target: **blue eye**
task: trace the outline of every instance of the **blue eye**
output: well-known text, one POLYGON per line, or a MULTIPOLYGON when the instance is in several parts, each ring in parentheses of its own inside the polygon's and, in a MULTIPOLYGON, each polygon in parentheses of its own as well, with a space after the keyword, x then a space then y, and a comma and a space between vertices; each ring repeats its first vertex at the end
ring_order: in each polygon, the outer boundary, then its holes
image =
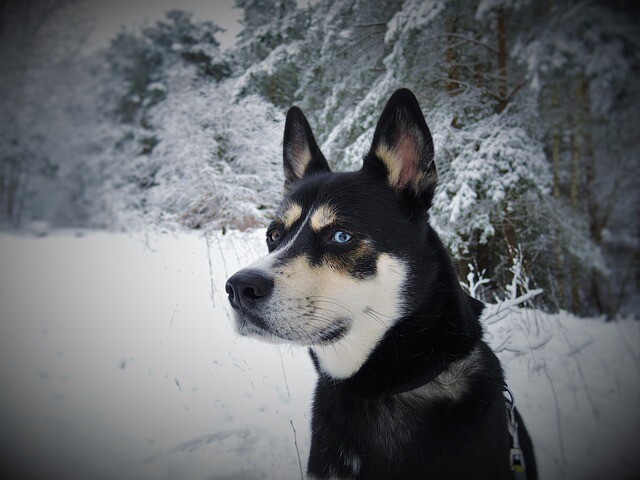
POLYGON ((332 242, 339 243, 345 243, 351 240, 351 235, 343 231, 336 231, 333 235, 331 239, 332 242))

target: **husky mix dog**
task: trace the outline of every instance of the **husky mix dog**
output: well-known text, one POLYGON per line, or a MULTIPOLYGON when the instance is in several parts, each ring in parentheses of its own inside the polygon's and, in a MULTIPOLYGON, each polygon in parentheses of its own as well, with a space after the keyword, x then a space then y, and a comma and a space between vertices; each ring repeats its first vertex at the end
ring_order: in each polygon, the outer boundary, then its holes
MULTIPOLYGON (((309 479, 510 479, 517 474, 510 463, 511 442, 505 405, 503 372, 496 356, 483 340, 479 318, 484 305, 463 292, 448 253, 428 221, 437 180, 432 139, 416 97, 404 88, 393 93, 378 122, 371 146, 359 171, 332 173, 300 108, 292 107, 287 114, 283 143, 285 183, 285 197, 266 234, 269 254, 230 277, 226 288, 240 334, 307 347, 319 376, 313 406, 311 447, 307 474, 309 479)), ((529 437, 516 411, 528 479, 536 478, 535 462, 529 437)))

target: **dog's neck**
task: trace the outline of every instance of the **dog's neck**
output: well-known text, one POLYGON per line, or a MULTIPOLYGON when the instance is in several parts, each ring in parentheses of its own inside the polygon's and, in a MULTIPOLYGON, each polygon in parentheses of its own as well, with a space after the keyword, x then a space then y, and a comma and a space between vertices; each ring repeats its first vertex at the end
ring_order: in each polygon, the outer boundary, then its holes
MULTIPOLYGON (((322 380, 327 380, 337 388, 345 388, 357 394, 368 396, 372 395, 401 393, 413 390, 432 381, 454 363, 468 356, 477 345, 483 335, 479 320, 483 305, 479 302, 466 295, 457 284, 433 292, 425 301, 421 308, 411 314, 398 319, 384 335, 357 371, 344 379, 331 374, 323 365, 316 352, 309 350, 316 369, 322 380)), ((339 355, 335 360, 340 360, 339 355)))

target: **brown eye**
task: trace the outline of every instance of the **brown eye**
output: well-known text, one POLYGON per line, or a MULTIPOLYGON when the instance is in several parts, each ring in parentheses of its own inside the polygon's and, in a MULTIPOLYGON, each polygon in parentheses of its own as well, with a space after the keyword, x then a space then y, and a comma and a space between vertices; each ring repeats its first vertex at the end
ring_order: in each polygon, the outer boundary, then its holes
POLYGON ((273 229, 267 232, 267 239, 269 243, 276 243, 280 240, 281 236, 281 232, 277 229, 273 229))

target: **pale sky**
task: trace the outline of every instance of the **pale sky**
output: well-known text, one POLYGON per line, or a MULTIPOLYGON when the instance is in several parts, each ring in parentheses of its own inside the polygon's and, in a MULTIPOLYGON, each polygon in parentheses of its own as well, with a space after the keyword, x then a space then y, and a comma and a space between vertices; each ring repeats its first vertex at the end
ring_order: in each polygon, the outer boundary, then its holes
POLYGON ((146 21, 150 24, 163 17, 165 12, 172 9, 179 9, 193 12, 196 19, 201 20, 211 20, 228 31, 216 35, 223 49, 233 44, 236 36, 241 31, 241 25, 237 22, 243 12, 239 9, 233 8, 236 0, 85 0, 88 10, 95 15, 95 30, 89 40, 89 49, 107 45, 109 40, 119 31, 122 25, 130 25, 142 24, 146 21))

